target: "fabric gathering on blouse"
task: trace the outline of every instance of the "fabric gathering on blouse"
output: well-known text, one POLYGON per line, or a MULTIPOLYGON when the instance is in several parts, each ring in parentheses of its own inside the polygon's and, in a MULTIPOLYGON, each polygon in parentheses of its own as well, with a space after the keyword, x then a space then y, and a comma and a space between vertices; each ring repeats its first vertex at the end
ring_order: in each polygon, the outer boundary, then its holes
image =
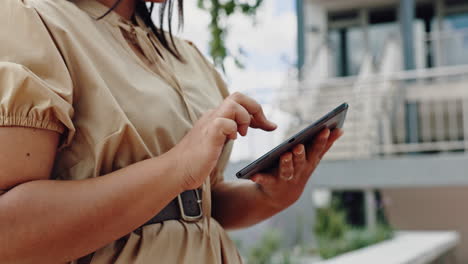
MULTIPOLYGON (((110 9, 95 0, 3 0, 0 16, 0 126, 16 126, 51 130, 62 134, 51 178, 55 180, 78 180, 101 176, 143 160, 163 154, 176 145, 192 127, 194 122, 207 110, 217 107, 229 93, 222 77, 191 42, 175 38, 176 45, 185 62, 180 62, 166 50, 140 18, 136 18, 137 26, 113 12, 99 20, 95 19, 110 9)), ((221 181, 232 147, 231 141, 225 147, 218 164, 203 185, 202 190, 204 218, 198 222, 191 223, 175 220, 144 226, 140 232, 134 232, 92 253, 91 264, 118 263, 135 263, 139 264, 156 263, 242 263, 241 258, 234 243, 218 222, 211 217, 211 188, 221 181)), ((70 263, 80 263, 79 259, 70 263)), ((120 221, 116 218, 109 221, 120 221)))

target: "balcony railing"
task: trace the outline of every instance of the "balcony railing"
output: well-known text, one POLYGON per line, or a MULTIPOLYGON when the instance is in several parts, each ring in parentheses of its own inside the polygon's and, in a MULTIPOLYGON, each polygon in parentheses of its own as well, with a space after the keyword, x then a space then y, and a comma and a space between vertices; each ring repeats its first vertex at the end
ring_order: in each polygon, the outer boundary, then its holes
POLYGON ((290 130, 294 131, 314 121, 318 117, 342 102, 348 102, 350 106, 348 118, 345 124, 345 136, 339 141, 328 156, 333 159, 360 159, 370 157, 420 152, 430 153, 452 151, 468 151, 468 66, 452 66, 412 71, 397 72, 383 75, 368 74, 367 76, 327 79, 319 83, 311 84, 308 90, 308 83, 302 83, 294 89, 280 91, 277 98, 285 110, 292 113, 297 117, 298 124, 290 130), (409 140, 413 134, 413 140, 409 140), (413 119, 409 118, 412 114, 413 119))

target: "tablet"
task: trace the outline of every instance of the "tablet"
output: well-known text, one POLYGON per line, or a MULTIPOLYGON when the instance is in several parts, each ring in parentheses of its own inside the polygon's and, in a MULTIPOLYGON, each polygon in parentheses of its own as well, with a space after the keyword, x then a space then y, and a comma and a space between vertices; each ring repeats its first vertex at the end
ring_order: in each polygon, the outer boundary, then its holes
POLYGON ((270 151, 248 165, 236 173, 236 176, 241 179, 249 179, 257 173, 276 167, 279 161, 280 156, 287 151, 291 151, 293 147, 299 144, 307 144, 313 141, 313 140, 323 129, 328 128, 330 131, 336 128, 342 128, 348 108, 348 103, 344 103, 339 106, 315 122, 291 137, 270 151))

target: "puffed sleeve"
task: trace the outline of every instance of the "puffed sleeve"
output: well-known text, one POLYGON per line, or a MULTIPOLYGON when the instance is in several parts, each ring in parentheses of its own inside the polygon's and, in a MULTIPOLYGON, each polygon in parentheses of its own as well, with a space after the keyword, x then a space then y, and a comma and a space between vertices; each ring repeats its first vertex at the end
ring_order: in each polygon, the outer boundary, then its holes
POLYGON ((0 10, 0 126, 17 126, 52 130, 62 134, 60 148, 69 144, 73 137, 75 130, 72 120, 74 111, 72 105, 73 83, 64 60, 40 15, 34 8, 27 5, 20 0, 3 0, 0 10))

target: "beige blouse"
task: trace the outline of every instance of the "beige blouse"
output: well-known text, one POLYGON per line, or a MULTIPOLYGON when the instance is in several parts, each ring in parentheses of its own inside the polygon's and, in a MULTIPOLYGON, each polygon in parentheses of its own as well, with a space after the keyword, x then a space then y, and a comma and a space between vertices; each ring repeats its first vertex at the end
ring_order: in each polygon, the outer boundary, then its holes
MULTIPOLYGON (((107 7, 94 0, 2 0, 0 12, 0 126, 20 126, 47 129, 63 133, 53 172, 53 178, 63 180, 75 180, 101 176, 142 160, 162 154, 172 148, 190 129, 203 112, 218 105, 229 94, 223 80, 213 67, 190 42, 176 39, 176 44, 186 63, 179 62, 165 50, 148 28, 138 19, 138 27, 113 12, 98 22, 95 18, 107 11, 107 7), (127 39, 134 39, 133 44, 127 39)), ((226 165, 231 147, 228 143, 217 167, 203 185, 203 206, 205 217, 197 223, 188 223, 176 220, 145 226, 141 233, 133 233, 100 249, 94 253, 91 263, 240 263, 241 259, 235 246, 218 222, 210 216, 211 209, 210 188, 223 178, 222 172, 226 165)), ((108 221, 120 221, 117 217, 108 221)))

